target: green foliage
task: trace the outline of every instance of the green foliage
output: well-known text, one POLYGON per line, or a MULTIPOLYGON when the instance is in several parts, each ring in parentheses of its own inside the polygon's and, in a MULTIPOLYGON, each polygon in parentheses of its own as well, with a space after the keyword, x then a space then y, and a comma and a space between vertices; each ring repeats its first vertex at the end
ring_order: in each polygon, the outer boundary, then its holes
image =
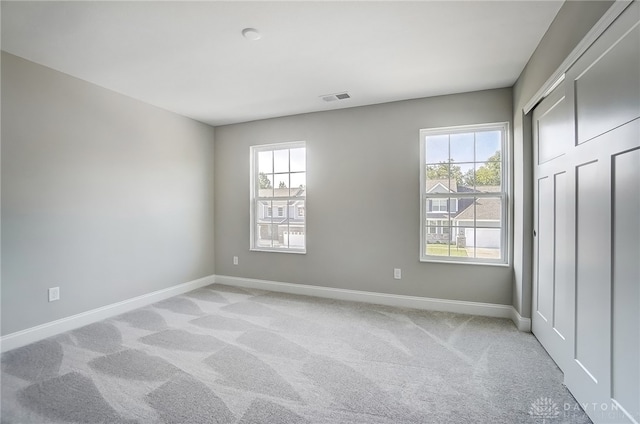
POLYGON ((287 188, 287 187, 284 181, 280 181, 279 186, 279 188, 287 188))
POLYGON ((501 155, 500 151, 498 151, 488 158, 488 162, 484 165, 478 168, 475 173, 475 178, 472 170, 469 170, 464 176, 463 183, 468 186, 473 186, 474 184, 477 186, 497 186, 501 185, 501 155))
POLYGON ((475 185, 480 186, 496 186, 501 185, 501 153, 498 151, 488 158, 488 162, 484 165, 478 168, 475 172, 471 169, 464 173, 461 170, 461 166, 453 164, 453 158, 446 162, 440 162, 439 164, 427 166, 427 178, 433 180, 446 180, 450 179, 455 180, 457 184, 472 187, 475 185))
POLYGON ((444 244, 433 244, 429 243, 427 246, 427 255, 442 256, 452 256, 467 257, 468 255, 466 249, 462 248, 459 248, 454 245, 451 246, 450 251, 448 245, 444 244))
POLYGON ((448 180, 450 177, 450 172, 452 178, 460 184, 463 180, 463 175, 460 166, 451 164, 452 160, 451 158, 449 162, 441 162, 436 165, 427 165, 427 178, 433 180, 448 180))
POLYGON ((259 185, 260 189, 267 189, 272 187, 271 182, 264 173, 259 173, 259 185))

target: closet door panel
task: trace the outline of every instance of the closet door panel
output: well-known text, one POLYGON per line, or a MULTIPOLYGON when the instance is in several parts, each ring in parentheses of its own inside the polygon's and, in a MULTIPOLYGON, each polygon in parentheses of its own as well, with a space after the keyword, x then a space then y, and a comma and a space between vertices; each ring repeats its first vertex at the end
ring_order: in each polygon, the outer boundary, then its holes
POLYGON ((612 341, 613 345, 612 372, 612 399, 630 416, 640 418, 640 244, 640 172, 640 148, 615 155, 613 165, 613 244, 612 248, 613 266, 613 304, 612 341))
POLYGON ((554 194, 555 201, 554 216, 555 227, 554 230, 555 263, 554 276, 555 291, 554 308, 554 318, 553 327, 559 336, 564 340, 568 339, 573 328, 573 310, 565 305, 573 304, 574 291, 572 283, 568 277, 572 261, 568 254, 568 245, 569 241, 566 237, 558 236, 564 233, 564 229, 571 224, 568 218, 567 180, 567 176, 566 172, 562 172, 555 175, 554 194))
POLYGON ((610 130, 626 123, 640 116, 640 60, 638 60, 638 40, 640 40, 640 25, 636 25, 633 29, 620 38, 612 47, 599 57, 580 75, 575 80, 575 102, 577 121, 577 144, 584 143, 610 130))
POLYGON ((608 197, 602 177, 605 170, 600 161, 594 161, 576 167, 576 208, 575 212, 576 232, 576 293, 575 308, 576 320, 574 358, 588 375, 597 383, 603 379, 608 372, 608 325, 610 312, 608 299, 610 291, 609 284, 609 264, 608 231, 610 224, 607 218, 608 197))

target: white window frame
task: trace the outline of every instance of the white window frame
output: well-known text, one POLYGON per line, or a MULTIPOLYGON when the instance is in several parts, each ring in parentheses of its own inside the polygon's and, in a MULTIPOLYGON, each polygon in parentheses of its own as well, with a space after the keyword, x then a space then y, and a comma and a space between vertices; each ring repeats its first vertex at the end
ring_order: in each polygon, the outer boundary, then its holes
POLYGON ((431 212, 448 212, 448 205, 449 199, 444 197, 442 198, 434 198, 431 200, 432 202, 431 212), (435 202, 437 199, 437 210, 436 208, 436 204, 435 202))
MULTIPOLYGON (((287 207, 271 206, 271 214, 270 218, 281 218, 288 215, 290 205, 292 201, 303 200, 306 208, 306 187, 305 190, 305 196, 259 198, 259 184, 257 184, 259 174, 257 157, 259 152, 294 149, 299 148, 306 148, 306 144, 303 140, 294 142, 288 142, 250 146, 250 250, 253 251, 306 254, 306 227, 307 219, 306 214, 301 217, 305 219, 302 225, 304 237, 304 248, 299 248, 287 246, 272 247, 258 246, 257 242, 258 210, 260 200, 280 201, 287 202, 287 207), (282 216, 278 213, 280 208, 284 209, 282 216)), ((306 173, 306 156, 305 158, 305 175, 306 173)), ((288 174, 296 173, 289 170, 288 174)), ((287 234, 292 233, 288 229, 287 234)))
POLYGON ((509 196, 510 188, 510 149, 509 122, 422 129, 420 131, 420 219, 420 254, 419 258, 421 262, 437 262, 496 265, 508 266, 511 255, 511 248, 509 243, 511 232, 511 226, 509 218, 510 204, 509 196), (482 131, 501 131, 502 135, 501 150, 501 191, 492 193, 471 192, 449 193, 427 193, 426 188, 426 136, 447 135, 482 131), (476 258, 453 256, 427 255, 426 250, 428 232, 427 225, 428 214, 427 199, 440 198, 450 198, 452 201, 467 197, 488 198, 500 198, 502 203, 501 214, 501 226, 496 228, 501 228, 500 249, 500 259, 476 258))

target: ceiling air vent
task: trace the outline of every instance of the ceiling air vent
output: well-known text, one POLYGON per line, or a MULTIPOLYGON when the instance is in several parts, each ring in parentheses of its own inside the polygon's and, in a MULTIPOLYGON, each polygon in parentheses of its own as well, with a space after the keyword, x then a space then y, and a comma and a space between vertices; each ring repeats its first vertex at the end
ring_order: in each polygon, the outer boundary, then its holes
POLYGON ((319 96, 326 102, 330 102, 338 100, 345 100, 351 98, 351 97, 347 92, 343 92, 341 93, 331 94, 319 96))

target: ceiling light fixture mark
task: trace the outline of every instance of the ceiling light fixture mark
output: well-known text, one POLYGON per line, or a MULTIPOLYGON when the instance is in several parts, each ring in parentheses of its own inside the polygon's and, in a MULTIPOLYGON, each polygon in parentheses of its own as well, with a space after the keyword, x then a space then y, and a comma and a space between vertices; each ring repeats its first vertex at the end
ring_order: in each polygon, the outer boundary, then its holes
POLYGON ((261 34, 254 28, 246 28, 242 30, 242 35, 247 39, 252 41, 256 41, 260 39, 261 38, 261 34))

